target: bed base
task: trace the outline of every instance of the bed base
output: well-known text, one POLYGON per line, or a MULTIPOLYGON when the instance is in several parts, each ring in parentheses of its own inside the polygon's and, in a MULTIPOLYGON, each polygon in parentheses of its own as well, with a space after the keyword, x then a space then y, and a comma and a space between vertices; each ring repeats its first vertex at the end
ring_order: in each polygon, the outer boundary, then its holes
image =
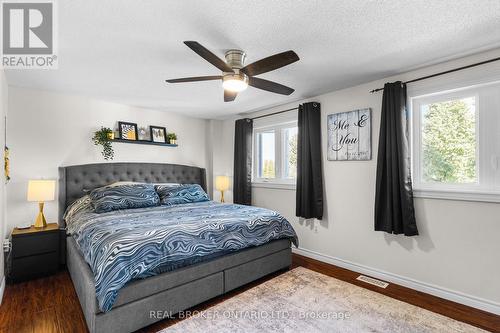
POLYGON ((120 290, 119 295, 112 310, 104 313, 99 310, 95 294, 95 281, 91 270, 79 251, 73 238, 67 237, 67 266, 81 305, 90 332, 131 332, 163 319, 168 315, 172 315, 251 282, 271 273, 291 267, 291 247, 290 240, 286 239, 273 241, 264 245, 243 250, 208 261, 189 266, 142 280, 133 281, 120 290))

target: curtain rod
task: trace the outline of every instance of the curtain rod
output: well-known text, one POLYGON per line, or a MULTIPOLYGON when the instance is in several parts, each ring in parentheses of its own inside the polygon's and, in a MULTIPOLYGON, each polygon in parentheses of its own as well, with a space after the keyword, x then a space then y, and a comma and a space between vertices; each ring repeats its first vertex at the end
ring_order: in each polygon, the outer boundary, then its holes
POLYGON ((253 120, 266 117, 291 111, 296 110, 298 110, 298 107, 294 107, 296 108, 292 108, 285 110, 279 111, 272 113, 259 116, 258 116, 251 118, 249 118, 253 120))
MULTIPOLYGON (((435 77, 454 72, 470 68, 489 63, 494 62, 500 60, 500 56, 496 58, 480 62, 465 66, 445 71, 430 75, 414 79, 404 82, 405 84, 419 81, 435 77)), ((370 91, 370 93, 373 93, 384 90, 384 88, 378 88, 370 91)))

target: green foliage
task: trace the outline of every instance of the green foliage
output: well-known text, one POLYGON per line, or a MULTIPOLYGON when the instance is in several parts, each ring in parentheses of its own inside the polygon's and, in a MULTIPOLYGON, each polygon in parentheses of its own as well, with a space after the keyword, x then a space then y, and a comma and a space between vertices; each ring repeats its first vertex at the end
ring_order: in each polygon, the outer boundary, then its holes
POLYGON ((289 153, 288 160, 289 158, 289 163, 288 168, 289 166, 289 177, 294 178, 296 177, 297 163, 297 142, 298 138, 297 134, 294 134, 294 135, 290 137, 288 141, 289 149, 289 153))
POLYGON ((101 145, 103 149, 102 154, 105 160, 112 160, 114 156, 114 151, 112 147, 111 142, 110 136, 113 132, 110 128, 102 127, 101 128, 101 129, 95 132, 93 137, 92 139, 94 143, 95 146, 101 145))
POLYGON ((423 115, 423 135, 422 139, 423 157, 423 180, 430 182, 461 183, 468 183, 476 181, 476 151, 475 128, 475 116, 471 109, 470 105, 463 100, 455 100, 451 101, 430 104, 427 111, 423 115))
POLYGON ((172 140, 177 140, 177 136, 176 133, 168 133, 167 136, 168 143, 169 142, 172 140))
POLYGON ((275 178, 275 165, 274 161, 270 160, 265 160, 264 163, 264 165, 262 173, 262 177, 265 178, 275 178))

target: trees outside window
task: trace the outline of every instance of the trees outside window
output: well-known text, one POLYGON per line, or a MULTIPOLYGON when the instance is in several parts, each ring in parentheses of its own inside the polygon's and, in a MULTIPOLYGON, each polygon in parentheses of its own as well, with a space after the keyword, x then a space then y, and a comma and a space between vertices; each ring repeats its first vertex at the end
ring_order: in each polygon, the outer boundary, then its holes
POLYGON ((477 181, 476 166, 476 144, 475 101, 474 97, 466 98, 428 104, 422 106, 422 129, 423 181, 428 182, 455 183, 473 183, 477 181))
POLYGON ((500 83, 493 82, 455 89, 449 89, 442 92, 425 89, 426 95, 410 97, 411 110, 407 113, 411 116, 412 158, 412 174, 414 194, 418 196, 437 198, 500 202, 500 130, 500 83))

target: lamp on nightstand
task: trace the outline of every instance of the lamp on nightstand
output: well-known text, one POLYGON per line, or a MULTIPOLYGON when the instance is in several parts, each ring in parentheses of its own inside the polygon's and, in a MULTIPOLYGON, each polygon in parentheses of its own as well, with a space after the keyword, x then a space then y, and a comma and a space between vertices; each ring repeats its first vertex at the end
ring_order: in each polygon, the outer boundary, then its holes
POLYGON ((45 217, 43 213, 44 203, 47 201, 53 201, 55 198, 55 180, 29 180, 28 187, 27 200, 31 202, 39 202, 39 213, 37 217, 35 222, 34 227, 39 228, 46 227, 47 225, 45 217))
POLYGON ((220 191, 221 193, 221 202, 224 202, 224 191, 227 191, 229 188, 230 181, 229 177, 225 176, 217 176, 215 180, 215 184, 216 190, 220 191))

